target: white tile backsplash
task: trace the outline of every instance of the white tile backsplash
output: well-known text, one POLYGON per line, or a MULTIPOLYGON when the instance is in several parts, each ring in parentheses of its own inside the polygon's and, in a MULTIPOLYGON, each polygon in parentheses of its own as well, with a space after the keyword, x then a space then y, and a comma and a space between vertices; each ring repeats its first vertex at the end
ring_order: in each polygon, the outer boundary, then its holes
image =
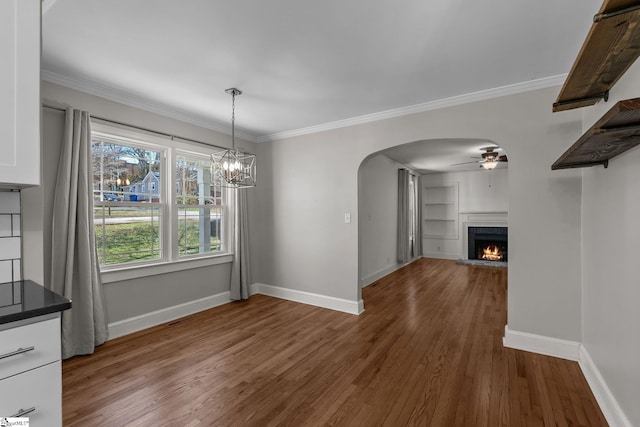
POLYGON ((0 238, 0 260, 6 260, 21 259, 21 241, 20 237, 7 237, 3 238, 0 238))
POLYGON ((0 237, 12 237, 13 232, 12 221, 12 215, 4 215, 0 214, 0 237))
POLYGON ((20 214, 20 192, 16 191, 0 191, 0 214, 20 214))
POLYGON ((17 236, 21 236, 21 218, 20 214, 13 214, 12 217, 12 232, 14 237, 17 236))
POLYGON ((21 280, 21 226, 20 203, 20 192, 14 191, 0 191, 0 283, 21 280))
POLYGON ((0 283, 2 283, 9 282, 13 280, 13 276, 12 261, 10 260, 0 260, 0 283))
POLYGON ((20 259, 16 259, 12 261, 13 263, 13 280, 15 281, 22 280, 21 273, 22 269, 21 268, 21 261, 20 259))

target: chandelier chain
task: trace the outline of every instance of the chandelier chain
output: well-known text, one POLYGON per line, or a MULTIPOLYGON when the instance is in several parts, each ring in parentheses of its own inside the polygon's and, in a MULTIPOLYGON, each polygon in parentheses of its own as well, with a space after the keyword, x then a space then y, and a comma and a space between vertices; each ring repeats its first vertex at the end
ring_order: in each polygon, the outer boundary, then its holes
POLYGON ((235 150, 235 101, 236 91, 234 90, 230 93, 232 93, 232 116, 231 120, 232 126, 232 149, 235 150))

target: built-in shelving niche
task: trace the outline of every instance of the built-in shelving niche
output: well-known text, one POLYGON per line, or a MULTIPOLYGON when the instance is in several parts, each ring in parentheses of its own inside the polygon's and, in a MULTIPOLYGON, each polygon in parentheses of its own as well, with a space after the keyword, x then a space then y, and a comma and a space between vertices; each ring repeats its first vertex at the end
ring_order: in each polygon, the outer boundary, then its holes
POLYGON ((457 183, 446 184, 438 186, 425 186, 423 189, 423 202, 424 238, 439 239, 458 239, 458 218, 459 184, 457 183))
POLYGON ((606 168, 610 159, 640 144, 640 98, 636 98, 618 102, 599 120, 586 132, 552 165, 552 170, 584 167, 598 165, 602 165, 606 168))

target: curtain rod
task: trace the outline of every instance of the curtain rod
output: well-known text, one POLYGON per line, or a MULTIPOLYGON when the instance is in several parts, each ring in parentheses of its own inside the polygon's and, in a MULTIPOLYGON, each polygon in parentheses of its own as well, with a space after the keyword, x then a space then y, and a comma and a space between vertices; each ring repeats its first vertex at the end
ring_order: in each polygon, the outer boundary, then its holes
MULTIPOLYGON (((96 116, 90 114, 91 118, 110 123, 118 125, 125 126, 135 129, 170 138, 171 140, 178 139, 185 141, 207 146, 208 147, 220 149, 225 149, 227 148, 215 145, 192 139, 166 133, 135 125, 130 124, 117 121, 96 116)), ((66 112, 66 108, 59 107, 43 104, 42 103, 42 107, 63 112, 66 112)))

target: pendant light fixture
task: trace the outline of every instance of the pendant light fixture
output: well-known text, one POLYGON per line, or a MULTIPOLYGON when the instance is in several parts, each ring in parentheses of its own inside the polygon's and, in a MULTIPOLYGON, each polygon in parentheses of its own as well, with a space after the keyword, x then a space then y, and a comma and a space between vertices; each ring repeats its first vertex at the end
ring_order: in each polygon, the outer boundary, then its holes
POLYGON ((236 150, 235 145, 235 96, 243 93, 238 88, 231 88, 224 91, 232 96, 232 115, 231 119, 232 133, 232 148, 228 150, 221 150, 211 155, 211 176, 212 184, 218 186, 236 188, 256 187, 256 155, 236 150))

